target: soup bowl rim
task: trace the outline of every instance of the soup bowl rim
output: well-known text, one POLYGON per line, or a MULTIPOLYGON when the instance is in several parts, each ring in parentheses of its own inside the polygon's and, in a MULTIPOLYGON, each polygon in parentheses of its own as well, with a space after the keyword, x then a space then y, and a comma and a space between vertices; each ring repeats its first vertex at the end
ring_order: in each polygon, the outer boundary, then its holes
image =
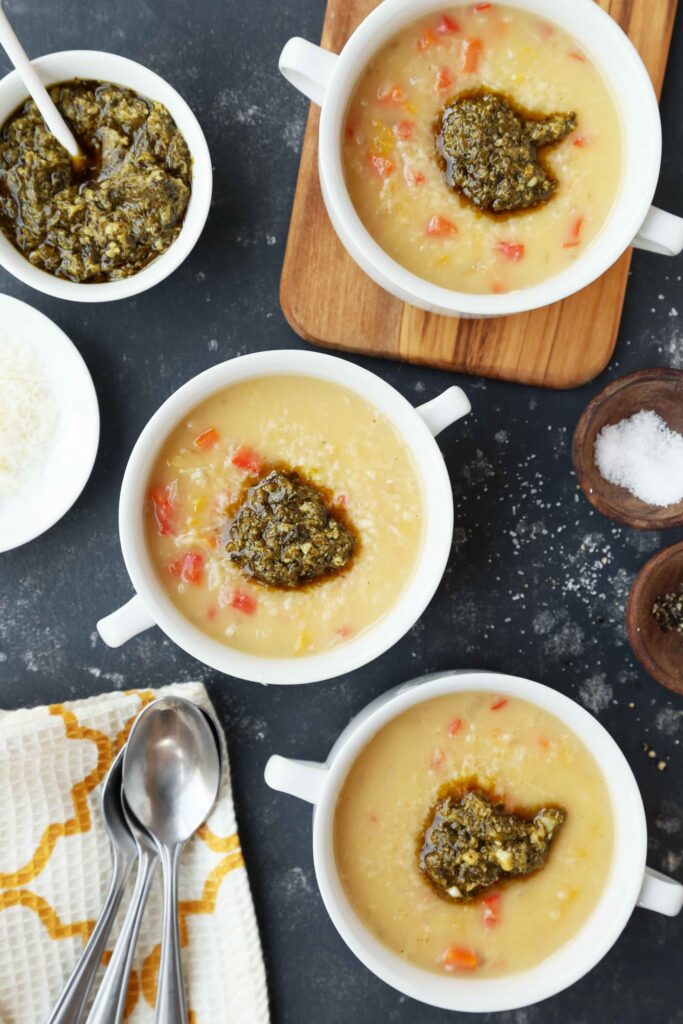
MULTIPOLYGON (((210 209, 213 179, 212 164, 205 136, 195 114, 181 94, 160 75, 140 63, 118 54, 95 50, 66 50, 43 55, 31 61, 46 86, 73 79, 111 82, 164 104, 184 137, 192 157, 192 191, 180 232, 167 249, 138 272, 121 280, 96 283, 76 282, 58 277, 34 265, 0 232, 0 264, 17 279, 45 294, 61 299, 84 302, 104 302, 132 297, 158 284, 176 270, 193 249, 204 227, 210 209)), ((0 79, 0 128, 28 97, 27 89, 14 69, 0 79)))
POLYGON ((546 999, 574 983, 597 964, 617 940, 635 907, 643 881, 647 850, 647 830, 643 802, 633 773, 621 750, 602 724, 574 700, 543 684, 520 677, 479 670, 456 670, 424 676, 395 687, 366 706, 342 731, 321 768, 314 795, 313 832, 314 865, 320 892, 329 916, 345 942, 366 967, 391 986, 416 999, 441 1008, 471 1012, 491 1012, 516 1009, 546 999), (334 823, 338 795, 352 765, 375 733, 408 708, 440 696, 473 690, 522 699, 560 718, 586 746, 598 765, 607 784, 613 815, 614 837, 610 868, 599 900, 577 932, 555 952, 531 968, 494 978, 478 979, 441 975, 410 963, 375 938, 352 907, 339 876, 334 851, 334 823))
POLYGON ((397 389, 370 371, 334 356, 305 350, 280 350, 252 353, 222 361, 190 379, 166 399, 144 427, 130 455, 122 483, 119 506, 119 533, 124 561, 136 593, 151 616, 146 625, 157 624, 181 648, 204 663, 228 675, 263 683, 309 683, 335 677, 365 665, 399 641, 422 614, 442 580, 450 552, 454 515, 453 496, 444 457, 434 437, 417 410, 397 389), (211 395, 240 382, 273 375, 314 377, 338 384, 365 399, 389 418, 410 454, 421 484, 422 509, 426 519, 420 550, 411 575, 394 605, 357 637, 324 652, 293 657, 270 657, 242 652, 208 636, 186 618, 172 602, 156 575, 145 539, 144 506, 149 476, 161 447, 182 417, 211 395))
MULTIPOLYGON (((604 75, 621 118, 623 153, 622 177, 614 204, 597 236, 571 266, 534 285, 500 294, 462 292, 438 286, 404 268, 376 242, 357 214, 345 182, 342 153, 342 124, 354 89, 367 62, 394 33, 418 17, 443 7, 437 0, 385 0, 360 23, 343 48, 330 73, 321 107, 318 166, 323 198, 334 229, 354 260, 377 284, 404 301, 433 312, 470 317, 504 316, 540 308, 565 298, 586 287, 612 266, 634 241, 652 204, 661 166, 662 132, 657 98, 642 59, 624 31, 592 0, 577 0, 560 8, 550 0, 511 0, 510 6, 533 12, 568 31, 580 43, 604 75), (632 153, 636 121, 644 136, 639 160, 632 153), (628 106, 637 102, 638 118, 625 117, 628 106), (616 88, 618 65, 621 89, 616 88), (613 69, 610 77, 604 70, 607 66, 613 69)), ((456 0, 451 7, 466 6, 463 0, 456 0)))

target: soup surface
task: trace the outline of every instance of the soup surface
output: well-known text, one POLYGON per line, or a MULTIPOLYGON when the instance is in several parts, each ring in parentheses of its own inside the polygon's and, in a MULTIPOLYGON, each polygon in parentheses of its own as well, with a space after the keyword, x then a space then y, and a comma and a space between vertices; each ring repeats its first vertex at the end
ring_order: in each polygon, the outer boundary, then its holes
POLYGON ((250 379, 213 394, 178 425, 161 448, 151 476, 146 514, 147 543, 157 574, 173 603, 194 624, 215 639, 245 652, 271 657, 285 657, 324 652, 351 639, 380 619, 396 602, 416 566, 422 542, 422 499, 420 482, 409 451, 388 419, 362 398, 333 383, 302 376, 273 376, 250 379), (348 523, 356 543, 352 555, 341 568, 300 587, 279 587, 256 581, 228 556, 229 532, 250 489, 283 464, 300 474, 326 501, 332 522, 348 523))
POLYGON ((491 977, 532 967, 572 937, 596 906, 607 877, 612 856, 613 818, 608 790, 595 760, 575 734, 556 717, 527 702, 490 693, 471 692, 442 696, 411 707, 378 731, 354 762, 338 798, 335 821, 335 852, 342 883, 352 905, 369 930, 396 953, 422 968, 464 976, 491 977), (420 852, 425 826, 444 787, 457 781, 479 786, 499 799, 508 811, 531 816, 538 807, 562 806, 567 817, 551 844, 545 865, 531 875, 500 881, 476 898, 458 903, 439 894, 420 867, 420 852))
POLYGON ((536 284, 564 270, 585 251, 604 224, 616 198, 622 171, 622 142, 618 111, 604 77, 569 34, 529 13, 503 5, 488 3, 447 8, 408 25, 379 50, 364 70, 348 107, 342 155, 349 193, 362 222, 379 245, 400 264, 422 278, 446 288, 473 293, 505 292, 536 284), (447 183, 444 160, 439 154, 436 140, 443 112, 463 94, 500 93, 521 115, 536 118, 575 114, 575 121, 564 118, 568 133, 552 146, 539 146, 538 160, 557 185, 546 202, 513 212, 484 212, 447 183))

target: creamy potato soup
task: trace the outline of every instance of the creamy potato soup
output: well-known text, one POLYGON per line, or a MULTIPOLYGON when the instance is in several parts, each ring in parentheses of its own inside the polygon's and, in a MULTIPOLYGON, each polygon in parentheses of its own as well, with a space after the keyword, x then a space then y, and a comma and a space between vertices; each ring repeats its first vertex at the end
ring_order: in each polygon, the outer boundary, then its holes
POLYGON ((536 284, 569 267, 585 251, 604 225, 616 198, 622 171, 622 137, 616 104, 600 71, 568 33, 530 13, 491 2, 439 10, 399 31, 369 62, 347 108, 342 159, 350 196, 360 218, 377 243, 402 266, 438 286, 471 293, 502 293, 536 284), (499 193, 524 181, 528 194, 514 202, 501 201, 499 193), (487 182, 498 187, 498 202, 490 205, 483 189, 487 182), (496 96, 497 114, 481 104, 496 96))
MULTIPOLYGON (((335 853, 341 880, 350 902, 369 930, 396 953, 422 968, 467 977, 493 977, 532 967, 560 947, 577 932, 597 903, 606 880, 612 856, 613 821, 608 789, 596 762, 578 737, 555 716, 525 701, 486 693, 457 693, 425 701, 400 714, 373 737, 355 761, 339 795, 335 819, 335 853), (485 847, 484 830, 468 845, 463 822, 474 828, 478 819, 462 817, 451 853, 464 856, 458 890, 441 890, 425 872, 425 858, 439 845, 432 825, 448 816, 441 802, 441 818, 433 818, 434 807, 451 793, 450 813, 464 793, 485 808, 499 803, 497 819, 482 818, 481 829, 495 819, 493 873, 487 877, 477 857, 485 847), (512 832, 500 843, 502 823, 526 830, 522 838, 546 861, 526 875, 513 876, 514 859, 524 848, 512 832), (469 899, 462 880, 474 882, 469 899), (544 836, 545 848, 538 845, 539 834, 544 836)), ((454 866, 443 860, 447 872, 454 866)))
POLYGON ((300 656, 329 650, 359 635, 392 608, 414 570, 422 543, 422 488, 410 453, 390 421, 364 399, 335 384, 306 376, 271 376, 250 379, 213 394, 179 424, 164 443, 150 477, 145 520, 148 549, 160 581, 173 603, 190 621, 214 639, 245 652, 270 657, 300 656))

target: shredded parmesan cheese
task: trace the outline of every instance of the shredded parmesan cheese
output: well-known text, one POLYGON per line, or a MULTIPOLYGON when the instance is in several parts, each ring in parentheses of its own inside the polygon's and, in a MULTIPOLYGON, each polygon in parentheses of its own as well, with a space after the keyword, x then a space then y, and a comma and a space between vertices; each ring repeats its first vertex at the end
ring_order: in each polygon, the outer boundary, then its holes
POLYGON ((58 409, 45 369, 32 352, 0 335, 0 496, 7 496, 20 490, 27 477, 43 462, 53 433, 58 409))

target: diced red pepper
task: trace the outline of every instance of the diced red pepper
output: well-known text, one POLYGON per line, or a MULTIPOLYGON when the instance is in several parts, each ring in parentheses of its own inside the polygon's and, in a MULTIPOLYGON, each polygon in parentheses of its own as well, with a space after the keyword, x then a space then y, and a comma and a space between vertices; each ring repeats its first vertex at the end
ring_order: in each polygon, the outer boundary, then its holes
POLYGON ((488 894, 483 900, 482 917, 482 922, 485 927, 489 928, 494 927, 499 923, 500 917, 500 908, 501 894, 497 892, 493 892, 488 894))
POLYGON ((252 595, 244 591, 236 589, 233 594, 230 603, 231 607, 245 614, 251 615, 256 612, 258 603, 256 598, 252 595))
POLYGON ((452 73, 448 68, 444 67, 438 72, 436 76, 434 88, 436 92, 444 92, 451 88, 454 83, 454 77, 452 73))
POLYGON ((218 442, 219 438, 218 431, 214 428, 209 428, 194 439, 194 445, 201 450, 205 450, 211 448, 218 442))
POLYGON ((424 51, 435 45, 437 41, 432 31, 428 29, 418 40, 417 44, 417 48, 424 51))
POLYGON ((540 19, 536 24, 537 32, 541 39, 547 39, 554 35, 555 30, 553 25, 540 19))
POLYGON ((586 57, 581 53, 577 51, 568 51, 568 56, 578 62, 586 63, 586 57))
POLYGON ((394 135, 400 140, 411 140, 414 134, 415 126, 414 121, 404 120, 396 123, 393 127, 394 135))
POLYGON ((232 457, 232 464, 241 469, 254 475, 258 475, 261 470, 261 460, 258 454, 251 448, 247 446, 241 446, 236 451, 232 457))
POLYGON ((183 582, 193 585, 200 585, 203 579, 204 558, 200 553, 188 552, 183 557, 180 572, 180 577, 183 582))
POLYGON ((473 10, 477 13, 482 13, 490 9, 494 4, 487 2, 474 3, 473 10))
POLYGON ((430 218, 426 228, 426 232, 429 236, 436 237, 443 237, 456 234, 458 230, 457 225, 450 221, 446 218, 439 215, 435 215, 430 218))
POLYGON ((440 769, 443 764, 445 759, 445 753, 441 750, 436 750, 433 754, 430 761, 430 770, 436 771, 440 769))
POLYGON ((377 177, 383 180, 390 176, 394 170, 394 165, 391 160, 383 156, 372 153, 370 153, 368 158, 370 166, 377 177))
POLYGON ((569 239, 563 243, 563 247, 568 248, 579 246, 581 239, 580 237, 584 219, 583 216, 578 216, 571 226, 570 230, 569 239))
POLYGON ((514 262, 520 261, 525 256, 525 245, 521 243, 516 243, 500 240, 495 247, 498 252, 507 259, 514 262))
POLYGON ((539 745, 542 749, 547 750, 549 749, 551 744, 549 739, 545 737, 541 737, 537 740, 539 745))
POLYGON ((579 148, 584 148, 589 145, 590 142, 589 138, 583 135, 577 135, 573 141, 573 145, 579 148))
POLYGON ((461 31, 462 27, 459 22, 458 22, 447 14, 444 14, 440 20, 436 30, 442 34, 455 34, 461 31))
POLYGON ((497 711, 505 707, 508 703, 508 699, 502 698, 493 703, 490 708, 491 711, 497 711))
POLYGON ((405 178, 406 182, 411 189, 419 186, 426 180, 423 171, 408 169, 405 173, 405 178))
POLYGON ((336 629, 336 635, 342 639, 346 639, 350 637, 353 633, 353 629, 348 626, 342 626, 336 629))
POLYGON ((217 609, 215 606, 211 606, 207 611, 207 619, 212 622, 216 617, 217 613, 217 609))
POLYGON ((455 736, 461 731, 463 724, 463 720, 460 718, 454 718, 450 724, 448 728, 448 734, 451 738, 455 736))
POLYGON ((462 64, 464 73, 473 73, 478 70, 480 59, 483 49, 483 43, 479 38, 468 37, 463 41, 462 58, 462 64))
POLYGON ((345 128, 345 134, 346 138, 350 140, 354 138, 355 131, 351 124, 347 124, 345 128))
POLYGON ((481 962, 478 956, 472 950, 456 945, 451 945, 444 953, 441 961, 444 968, 448 971, 471 971, 475 970, 479 967, 481 962))
POLYGON ((400 86, 395 85, 391 86, 386 86, 378 88, 377 97, 382 103, 393 103, 398 104, 404 102, 406 99, 406 95, 405 90, 400 86))
POLYGON ((502 294, 507 291, 506 287, 500 279, 494 278, 491 285, 492 292, 495 294, 502 294))
POLYGON ((167 487, 157 486, 152 489, 150 497, 159 535, 174 535, 174 507, 167 487))

